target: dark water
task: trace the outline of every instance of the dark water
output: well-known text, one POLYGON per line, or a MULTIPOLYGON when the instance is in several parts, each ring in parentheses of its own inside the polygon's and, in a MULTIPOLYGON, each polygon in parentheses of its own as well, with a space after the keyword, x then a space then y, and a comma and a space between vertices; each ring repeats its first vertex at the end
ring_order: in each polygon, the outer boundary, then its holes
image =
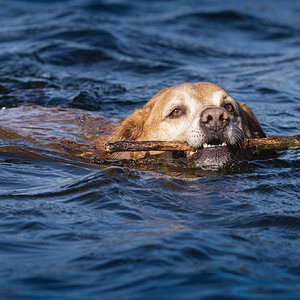
MULTIPOLYGON (((281 152, 278 157, 244 163, 239 172, 210 174, 188 181, 154 172, 138 170, 117 166, 99 168, 94 165, 51 161, 0 153, 0 299, 300 299, 300 181, 299 177, 300 151, 281 152)), ((300 121, 300 1, 143 1, 133 0, 100 1, 82 0, 66 1, 0 0, 0 106, 11 107, 29 103, 79 108, 100 113, 118 120, 140 106, 160 89, 182 82, 209 81, 221 84, 239 101, 247 103, 254 111, 268 135, 299 135, 300 121)))

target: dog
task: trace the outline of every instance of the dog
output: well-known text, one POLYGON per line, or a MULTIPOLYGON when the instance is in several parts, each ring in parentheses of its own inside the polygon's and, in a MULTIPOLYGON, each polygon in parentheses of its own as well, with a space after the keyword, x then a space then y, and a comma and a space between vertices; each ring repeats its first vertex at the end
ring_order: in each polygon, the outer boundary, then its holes
MULTIPOLYGON (((196 166, 205 168, 208 167, 221 168, 228 164, 232 158, 233 150, 237 149, 240 143, 243 138, 262 138, 266 136, 260 124, 250 109, 244 104, 236 102, 221 86, 207 82, 200 82, 196 83, 185 83, 167 88, 158 93, 140 109, 138 109, 121 122, 107 139, 111 141, 125 140, 148 141, 177 141, 186 142, 191 146, 197 149, 195 152, 167 152, 174 157, 178 158, 182 157, 194 162, 196 166)), ((116 153, 113 158, 126 158, 136 159, 144 156, 146 152, 116 153)), ((151 155, 166 155, 168 154, 152 150, 151 155)))
POLYGON ((197 150, 193 152, 174 151, 170 152, 155 151, 147 152, 121 152, 106 156, 110 159, 138 159, 150 155, 154 157, 159 157, 185 160, 200 168, 221 168, 229 164, 235 156, 242 138, 262 138, 266 136, 260 124, 250 109, 244 104, 236 102, 221 86, 207 82, 185 83, 164 89, 158 93, 142 107, 117 124, 107 122, 91 113, 83 118, 82 111, 73 109, 34 107, 8 109, 0 115, 0 136, 27 139, 45 148, 49 146, 62 149, 68 143, 68 152, 76 153, 83 157, 87 155, 87 147, 83 147, 80 153, 73 149, 88 145, 103 152, 106 141, 119 141, 123 140, 140 141, 175 141, 186 142, 197 150), (68 139, 73 141, 67 143, 68 139))

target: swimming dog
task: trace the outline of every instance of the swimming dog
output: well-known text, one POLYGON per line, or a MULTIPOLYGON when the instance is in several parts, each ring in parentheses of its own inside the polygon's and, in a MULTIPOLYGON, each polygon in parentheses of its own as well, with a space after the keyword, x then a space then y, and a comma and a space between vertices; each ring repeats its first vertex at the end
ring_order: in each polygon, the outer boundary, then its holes
MULTIPOLYGON (((108 138, 109 141, 125 140, 148 141, 177 141, 186 142, 197 150, 195 152, 171 153, 174 157, 182 157, 195 162, 197 166, 206 167, 213 166, 218 168, 223 166, 230 162, 233 150, 237 148, 240 142, 243 138, 261 138, 266 136, 260 124, 250 109, 244 104, 239 103, 232 98, 221 86, 206 82, 199 82, 197 83, 185 83, 167 88, 161 91, 157 94, 141 108, 132 113, 119 124, 108 138)), ((114 158, 131 158, 136 159, 146 154, 144 153, 136 152, 115 154, 114 158)), ((151 152, 157 155, 162 154, 162 152, 151 152)))
POLYGON ((3 110, 0 114, 0 137, 14 139, 19 143, 22 139, 44 148, 52 148, 86 157, 90 146, 94 149, 103 150, 107 141, 120 141, 124 140, 139 141, 175 141, 186 142, 197 150, 193 152, 174 151, 170 152, 155 151, 147 152, 121 152, 106 156, 110 159, 138 159, 150 154, 155 157, 183 159, 202 168, 222 168, 233 160, 243 138, 259 138, 266 137, 263 129, 250 109, 244 104, 238 103, 220 86, 212 83, 205 82, 185 83, 167 88, 159 92, 141 108, 136 110, 122 121, 116 124, 109 122, 95 113, 91 113, 69 108, 26 106, 3 110))

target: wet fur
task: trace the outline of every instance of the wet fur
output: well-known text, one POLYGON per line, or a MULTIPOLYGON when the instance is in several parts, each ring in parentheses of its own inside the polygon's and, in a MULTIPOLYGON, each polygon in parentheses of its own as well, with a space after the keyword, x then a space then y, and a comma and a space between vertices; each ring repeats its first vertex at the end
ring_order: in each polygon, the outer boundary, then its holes
MULTIPOLYGON (((241 104, 233 100, 227 92, 221 87, 211 83, 201 82, 199 83, 187 83, 165 89, 156 94, 150 101, 145 104, 143 108, 138 109, 122 121, 115 129, 110 136, 106 137, 109 141, 126 140, 156 140, 179 141, 185 141, 192 144, 188 139, 176 138, 172 136, 167 137, 157 130, 158 127, 157 122, 163 122, 162 117, 153 117, 153 114, 159 114, 170 101, 176 96, 187 95, 192 98, 201 103, 201 110, 209 106, 213 106, 217 103, 212 103, 215 93, 224 93, 224 97, 230 97, 230 101, 234 102, 236 106, 236 115, 232 119, 232 125, 238 127, 228 138, 228 140, 236 138, 239 139, 243 137, 248 138, 261 138, 266 136, 261 126, 251 110, 246 104, 241 104), (238 138, 233 135, 240 135, 238 138)), ((114 158, 139 158, 145 155, 145 152, 137 153, 120 153, 114 154, 114 158)), ((190 131, 194 130, 195 140, 200 134, 198 128, 191 129, 190 131)), ((161 152, 153 152, 150 154, 158 154, 161 152)), ((206 137, 201 138, 205 140, 206 137)))
MULTIPOLYGON (((6 140, 11 140, 14 147, 23 141, 33 144, 42 149, 53 149, 67 155, 73 154, 82 157, 98 157, 112 159, 137 159, 145 156, 147 152, 122 152, 109 155, 104 151, 106 141, 133 140, 181 141, 187 142, 196 148, 211 138, 199 128, 199 117, 202 110, 209 106, 222 105, 223 98, 232 101, 236 107, 236 113, 232 118, 231 126, 226 134, 226 141, 233 144, 242 137, 251 138, 265 137, 263 130, 251 110, 244 104, 240 104, 233 100, 227 92, 221 87, 211 83, 201 82, 199 83, 187 83, 167 88, 158 93, 141 108, 135 111, 122 121, 116 124, 110 122, 96 113, 67 108, 32 106, 23 106, 2 110, 0 116, 0 137, 6 140), (166 116, 177 102, 184 104, 194 114, 189 114, 177 120, 169 120, 166 116)), ((163 155, 168 158, 173 152, 154 152, 150 155, 163 155)))

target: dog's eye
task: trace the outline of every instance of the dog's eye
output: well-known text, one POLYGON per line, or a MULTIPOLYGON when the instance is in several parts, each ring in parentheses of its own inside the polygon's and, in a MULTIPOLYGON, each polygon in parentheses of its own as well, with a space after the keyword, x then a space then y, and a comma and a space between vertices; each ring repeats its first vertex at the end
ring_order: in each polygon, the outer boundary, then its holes
POLYGON ((180 108, 177 108, 173 110, 168 116, 170 118, 177 118, 184 114, 184 110, 180 108))
POLYGON ((228 103, 229 104, 225 104, 224 107, 228 112, 233 112, 234 110, 234 109, 233 105, 228 103))

